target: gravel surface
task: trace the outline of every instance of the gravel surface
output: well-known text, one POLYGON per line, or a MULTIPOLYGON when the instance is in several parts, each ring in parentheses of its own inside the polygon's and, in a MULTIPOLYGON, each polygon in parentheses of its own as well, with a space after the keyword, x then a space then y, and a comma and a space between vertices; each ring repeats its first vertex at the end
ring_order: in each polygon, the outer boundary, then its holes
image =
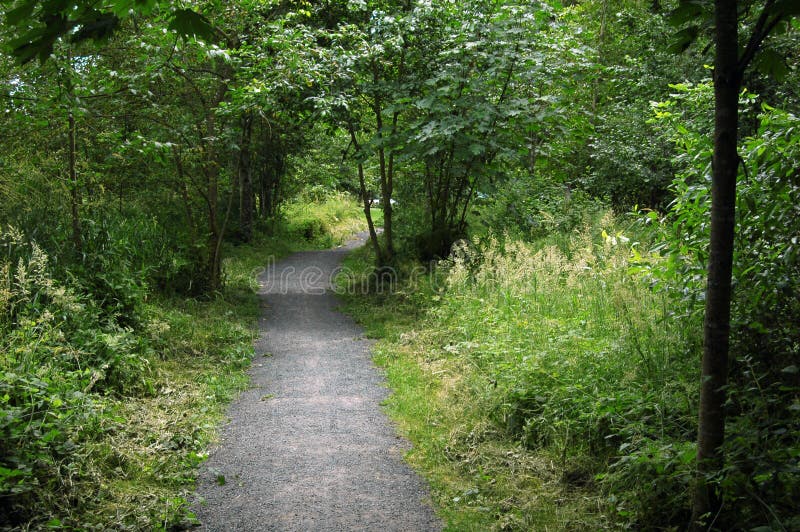
POLYGON ((201 522, 201 530, 229 530, 342 531, 353 530, 416 531, 441 530, 442 526, 429 506, 426 486, 401 458, 410 445, 399 437, 379 406, 388 393, 382 377, 370 360, 370 342, 362 338, 362 330, 348 317, 337 311, 338 300, 328 290, 331 276, 348 250, 363 243, 366 235, 359 235, 358 239, 334 250, 297 253, 270 267, 260 278, 263 312, 251 375, 252 386, 229 409, 230 422, 223 428, 221 441, 201 470, 193 508, 201 522))

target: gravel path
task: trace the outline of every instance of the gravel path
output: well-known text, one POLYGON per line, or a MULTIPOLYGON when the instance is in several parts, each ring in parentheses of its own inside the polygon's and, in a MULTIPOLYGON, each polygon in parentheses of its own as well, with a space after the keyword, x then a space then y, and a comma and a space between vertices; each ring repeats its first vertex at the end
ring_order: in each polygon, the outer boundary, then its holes
POLYGON ((349 250, 365 241, 364 235, 336 250, 296 253, 268 269, 260 278, 263 309, 256 357, 251 370, 252 386, 229 409, 230 422, 223 429, 221 443, 201 469, 194 509, 205 530, 345 531, 354 530, 405 531, 441 530, 441 524, 430 509, 426 486, 401 459, 409 444, 398 437, 378 405, 388 394, 381 376, 370 360, 370 343, 362 338, 362 330, 350 319, 336 310, 338 299, 328 291, 331 275, 349 250))

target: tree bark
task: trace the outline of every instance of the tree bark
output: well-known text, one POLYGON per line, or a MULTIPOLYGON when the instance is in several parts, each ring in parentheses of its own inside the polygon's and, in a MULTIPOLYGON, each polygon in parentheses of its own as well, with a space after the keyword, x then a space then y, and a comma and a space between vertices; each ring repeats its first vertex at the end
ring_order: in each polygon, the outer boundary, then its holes
POLYGON ((81 195, 77 176, 76 163, 76 124, 74 114, 71 110, 68 115, 68 168, 71 199, 71 214, 72 236, 73 246, 76 257, 80 257, 82 253, 82 232, 80 216, 81 195))
MULTIPOLYGON (((371 214, 371 201, 366 186, 364 174, 363 163, 359 160, 358 165, 358 173, 360 190, 364 207, 364 212, 368 227, 371 242, 376 256, 376 260, 378 267, 383 267, 385 263, 384 255, 378 237, 371 214)), ((352 124, 348 124, 348 130, 350 134, 352 143, 356 151, 356 156, 360 155, 361 148, 356 135, 355 130, 352 124)))
POLYGON ((253 234, 254 203, 253 198, 254 194, 253 187, 251 160, 252 114, 249 112, 245 112, 242 117, 241 123, 242 127, 242 136, 239 155, 239 176, 241 200, 240 201, 240 226, 243 240, 251 243, 253 234))
MULTIPOLYGON (((380 97, 376 94, 374 98, 373 110, 376 122, 376 134, 379 146, 377 150, 379 163, 379 172, 381 191, 381 204, 384 218, 383 222, 385 249, 385 253, 383 256, 383 263, 379 266, 385 266, 394 259, 393 236, 392 213, 391 197, 392 191, 390 187, 391 177, 389 172, 393 172, 393 157, 390 157, 390 164, 387 164, 386 150, 384 146, 383 127, 384 129, 382 102, 380 97)), ((374 67, 374 80, 377 85, 379 77, 377 67, 374 67)))
POLYGON ((723 463, 721 448, 725 434, 725 405, 728 368, 731 301, 731 286, 734 240, 736 184, 738 169, 737 136, 738 126, 738 96, 741 84, 738 56, 738 29, 737 2, 733 0, 715 0, 715 35, 716 53, 714 75, 715 105, 715 118, 712 184, 711 229, 704 329, 704 338, 699 415, 697 463, 698 478, 694 496, 691 529, 703 531, 720 509, 721 497, 713 482, 709 481, 709 474, 721 470, 723 463))

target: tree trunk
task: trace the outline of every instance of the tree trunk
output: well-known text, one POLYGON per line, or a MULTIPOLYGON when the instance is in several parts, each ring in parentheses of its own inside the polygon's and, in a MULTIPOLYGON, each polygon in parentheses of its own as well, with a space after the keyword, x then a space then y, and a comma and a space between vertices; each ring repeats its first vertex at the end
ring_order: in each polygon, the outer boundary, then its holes
POLYGON ((246 111, 242 117, 242 136, 239 155, 239 176, 241 200, 240 201, 240 226, 243 240, 251 243, 253 234, 254 200, 251 161, 252 114, 246 111))
MULTIPOLYGON (((379 268, 385 266, 385 260, 371 214, 371 201, 366 186, 364 174, 363 164, 359 159, 358 166, 358 173, 360 190, 364 208, 365 217, 368 224, 368 228, 372 245, 376 256, 376 261, 379 268)), ((348 130, 350 134, 352 143, 356 151, 356 155, 360 156, 360 146, 354 128, 352 124, 348 124, 348 130)))
POLYGON ((220 289, 221 279, 221 264, 220 255, 217 242, 220 240, 220 234, 218 216, 218 182, 219 172, 216 159, 214 156, 214 151, 209 140, 206 146, 206 167, 207 189, 206 193, 208 205, 208 232, 207 251, 208 255, 207 266, 207 276, 208 290, 212 292, 220 289))
POLYGON ((224 81, 218 86, 213 99, 208 104, 205 110, 205 135, 203 139, 204 157, 204 169, 207 181, 208 224, 207 279, 209 293, 221 289, 221 252, 223 233, 223 229, 220 224, 218 199, 220 167, 216 145, 218 141, 218 126, 215 111, 227 94, 228 86, 224 81))
POLYGON ((720 493, 708 479, 710 474, 720 470, 723 464, 722 448, 725 432, 725 406, 728 371, 732 268, 735 224, 736 181, 738 170, 737 138, 738 124, 738 97, 741 81, 738 57, 738 35, 737 2, 732 0, 715 0, 715 28, 716 54, 714 74, 715 100, 715 121, 712 184, 711 229, 704 330, 704 344, 699 415, 697 460, 698 476, 693 505, 692 530, 701 530, 707 528, 701 524, 716 515, 721 505, 720 493))
MULTIPOLYGON (((379 266, 384 266, 391 262, 394 257, 393 236, 392 213, 390 181, 388 172, 393 170, 393 158, 389 157, 392 162, 387 168, 387 162, 386 151, 383 145, 383 131, 384 125, 383 120, 381 99, 375 95, 373 110, 376 121, 376 135, 378 139, 379 146, 377 150, 379 162, 379 172, 381 191, 381 204, 384 218, 383 222, 385 249, 385 253, 383 257, 383 261, 379 266)), ((376 70, 373 79, 377 82, 379 78, 376 70)))
POLYGON ((184 170, 181 152, 177 146, 173 146, 172 150, 178 181, 177 185, 184 205, 184 211, 186 218, 186 222, 189 229, 192 247, 197 244, 197 227, 192 210, 192 204, 189 195, 189 191, 184 170))
POLYGON ((363 163, 359 162, 358 165, 358 171, 362 200, 363 201, 365 217, 368 224, 368 228, 372 245, 376 256, 376 260, 379 267, 383 267, 385 264, 385 260, 371 214, 371 202, 366 189, 364 176, 363 163))
POLYGON ((69 180, 71 196, 71 214, 72 236, 73 246, 76 257, 80 257, 82 253, 82 233, 80 217, 80 210, 81 200, 80 189, 77 176, 76 163, 76 124, 73 112, 71 110, 68 115, 68 164, 69 180))

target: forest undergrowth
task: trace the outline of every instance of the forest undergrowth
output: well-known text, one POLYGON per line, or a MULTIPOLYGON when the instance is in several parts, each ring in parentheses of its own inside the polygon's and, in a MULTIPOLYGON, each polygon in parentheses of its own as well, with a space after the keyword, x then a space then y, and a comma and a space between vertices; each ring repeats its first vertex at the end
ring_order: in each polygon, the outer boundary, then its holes
MULTIPOLYGON (((603 202, 565 187, 536 187, 534 197, 511 187, 477 202, 471 225, 473 236, 457 244, 446 259, 423 267, 413 261, 400 266, 392 283, 380 285, 363 281, 374 276, 366 248, 355 253, 340 281, 349 311, 378 339, 376 358, 386 369, 393 391, 387 408, 415 445, 408 459, 431 481, 436 499, 452 530, 514 529, 518 530, 623 528, 681 530, 689 527, 696 474, 696 442, 710 209, 708 116, 697 110, 711 109, 711 84, 676 84, 668 100, 653 103, 652 126, 676 148, 668 211, 635 208, 627 215, 604 214, 603 202)), ((792 530, 800 528, 797 500, 800 495, 800 407, 797 358, 800 351, 798 251, 797 115, 764 105, 752 116, 758 133, 742 138, 742 159, 737 194, 729 383, 726 387, 725 466, 704 479, 719 491, 723 506, 707 525, 714 530, 792 530)), ((755 100, 754 94, 742 93, 742 100, 755 100)))
MULTIPOLYGON (((434 497, 451 530, 589 530, 688 522, 689 487, 693 472, 697 380, 695 370, 700 330, 685 327, 670 317, 665 293, 652 290, 642 275, 631 273, 633 250, 642 246, 630 234, 634 229, 608 214, 577 230, 527 243, 507 235, 477 238, 456 248, 448 260, 437 263, 426 275, 401 275, 399 285, 368 297, 348 296, 347 309, 377 338, 376 359, 386 370, 393 393, 386 407, 415 446, 407 458, 432 484, 434 497)), ((350 275, 341 279, 342 284, 357 282, 367 249, 358 250, 348 261, 350 275)))
MULTIPOLYGON (((256 275, 270 260, 294 250, 333 245, 361 227, 361 215, 354 201, 340 194, 286 205, 289 214, 272 236, 259 235, 252 244, 229 246, 224 263, 224 291, 204 299, 162 294, 132 279, 116 293, 133 310, 122 312, 108 300, 100 300, 77 279, 60 275, 46 251, 14 229, 4 229, 1 236, 0 281, 0 406, 0 529, 74 529, 163 530, 188 527, 195 523, 187 501, 194 485, 197 466, 206 458, 227 404, 248 385, 246 370, 252 358, 255 323, 260 313, 256 275)), ((115 272, 103 271, 109 279, 115 272)))

